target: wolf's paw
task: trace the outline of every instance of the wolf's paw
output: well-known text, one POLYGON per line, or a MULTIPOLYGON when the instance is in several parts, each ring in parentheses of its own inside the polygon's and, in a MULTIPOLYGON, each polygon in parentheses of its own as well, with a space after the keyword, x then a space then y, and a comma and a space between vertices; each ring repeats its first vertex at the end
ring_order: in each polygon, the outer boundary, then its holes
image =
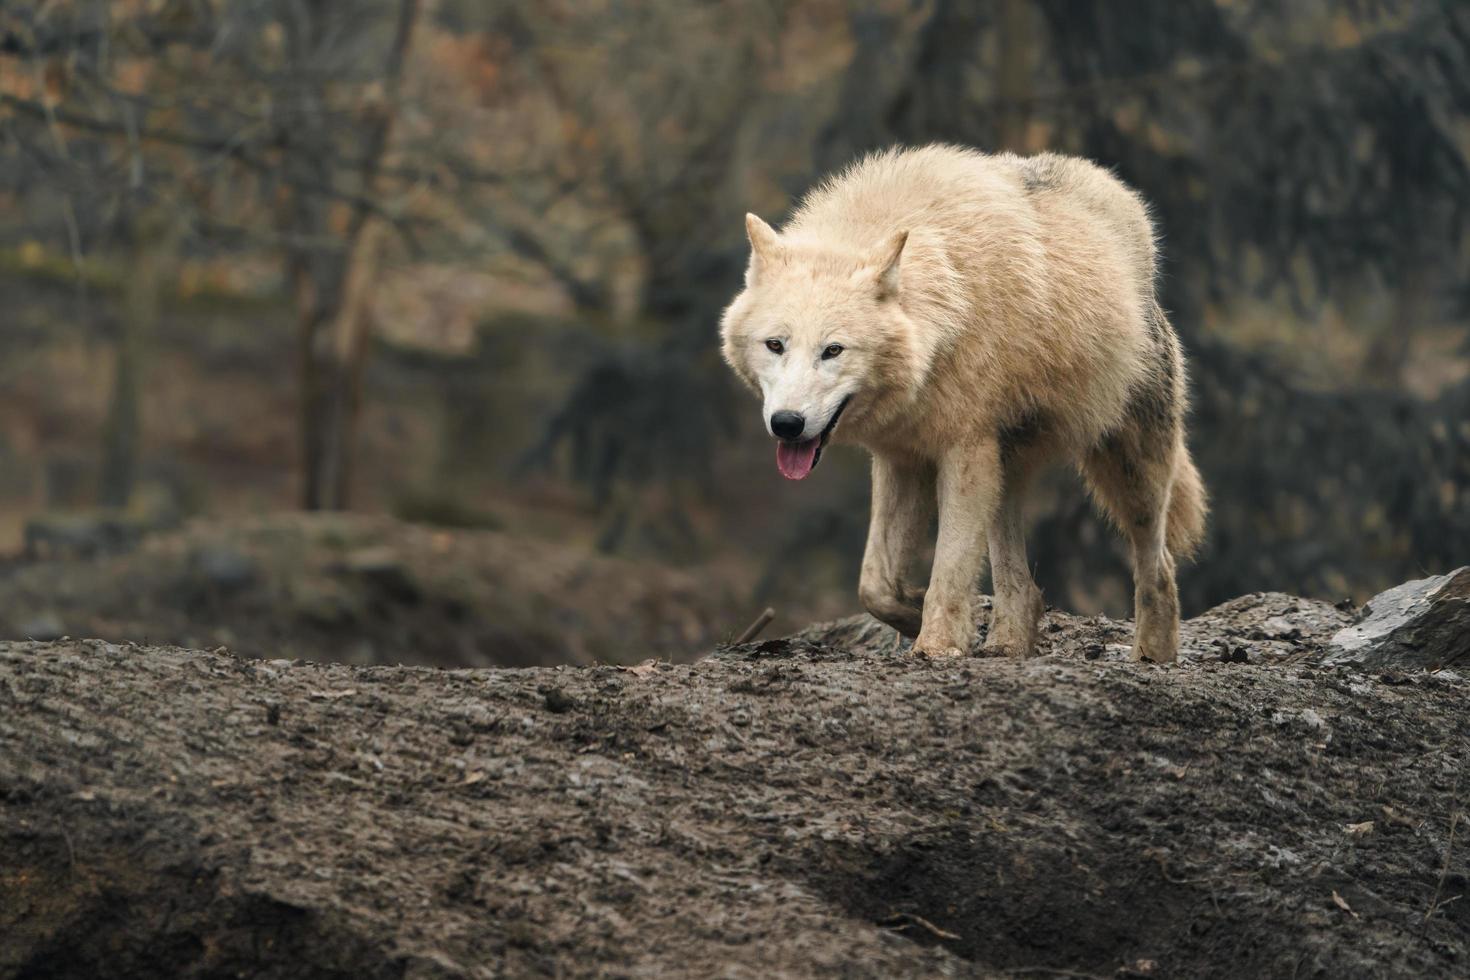
POLYGON ((996 596, 990 627, 983 649, 986 655, 1022 659, 1036 655, 1039 624, 1046 608, 1041 593, 1034 585, 1022 596, 996 596))
POLYGON ((1135 631, 1135 640, 1129 659, 1135 662, 1141 661, 1164 664, 1176 663, 1179 643, 1177 621, 1156 622, 1145 617, 1135 631))
POLYGON ((1000 656, 1016 659, 1026 659, 1036 655, 1037 639, 1037 631, 1034 624, 1029 629, 1025 627, 1024 620, 1020 626, 1013 618, 1008 618, 993 623, 982 649, 987 656, 1000 656))
POLYGON ((1171 664, 1177 662, 1177 648, 1163 645, 1156 646, 1135 642, 1130 654, 1130 660, 1134 662, 1146 662, 1162 664, 1171 664))
POLYGON ((912 646, 910 654, 915 657, 933 659, 944 659, 963 656, 966 651, 955 640, 949 637, 927 637, 921 634, 912 646))
POLYGON ((964 652, 957 647, 952 646, 941 648, 918 647, 917 643, 910 651, 910 655, 916 658, 937 660, 942 659, 956 658, 964 656, 964 652))
POLYGON ((990 634, 982 648, 987 656, 1026 659, 1034 656, 1036 652, 1034 639, 1029 641, 1023 638, 1007 637, 997 634, 990 634))
POLYGON ((895 589, 860 588, 860 598, 864 606, 874 618, 892 627, 906 637, 916 637, 921 630, 924 589, 900 586, 895 589))

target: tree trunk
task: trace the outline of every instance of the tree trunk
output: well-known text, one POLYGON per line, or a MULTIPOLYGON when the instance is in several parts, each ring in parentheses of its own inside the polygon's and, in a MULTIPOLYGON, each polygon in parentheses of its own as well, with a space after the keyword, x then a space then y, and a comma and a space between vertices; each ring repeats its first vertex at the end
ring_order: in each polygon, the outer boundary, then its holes
MULTIPOLYGON (((323 296, 324 284, 335 277, 321 268, 326 263, 324 257, 317 255, 293 256, 291 273, 298 320, 298 383, 300 394, 300 413, 302 484, 302 507, 307 510, 339 509, 346 502, 335 500, 328 490, 330 483, 324 478, 328 467, 324 461, 333 441, 327 432, 329 414, 326 407, 332 382, 325 325, 330 322, 330 306, 335 302, 323 296)), ((346 440, 335 440, 337 445, 346 445, 346 440)))
POLYGON ((135 219, 132 230, 134 241, 132 263, 126 282, 123 309, 115 359, 113 385, 104 425, 97 501, 102 507, 125 508, 129 503, 136 483, 142 438, 141 388, 151 334, 158 316, 160 288, 172 241, 167 228, 146 217, 135 219))
POLYGON ((378 268, 384 225, 371 219, 360 232, 346 263, 339 307, 319 360, 324 384, 321 392, 319 453, 314 483, 323 495, 321 509, 344 509, 349 505, 355 441, 370 334, 369 304, 378 268))
MULTIPOLYGON (((391 139, 405 64, 421 9, 421 0, 402 0, 384 72, 383 101, 369 111, 361 166, 357 176, 359 199, 343 236, 345 255, 338 257, 305 250, 291 257, 291 273, 298 308, 303 482, 302 503, 306 510, 343 510, 349 506, 356 431, 368 345, 368 308, 377 271, 383 228, 370 203, 378 196, 378 176, 391 139)), ((308 215, 309 206, 298 201, 295 218, 300 230, 319 235, 326 214, 308 215)))
POLYGON ((1027 152, 1027 128, 1030 111, 1031 87, 1031 54, 1033 30, 1033 14, 1028 0, 1002 0, 1000 7, 999 60, 997 85, 998 115, 998 139, 1001 147, 1019 153, 1027 152))

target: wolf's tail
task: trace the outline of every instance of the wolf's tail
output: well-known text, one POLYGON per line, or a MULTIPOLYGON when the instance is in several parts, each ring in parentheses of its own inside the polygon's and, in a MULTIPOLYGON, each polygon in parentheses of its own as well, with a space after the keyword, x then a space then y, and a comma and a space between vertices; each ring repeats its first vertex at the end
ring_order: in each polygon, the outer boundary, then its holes
POLYGON ((1200 476, 1181 435, 1175 447, 1175 467, 1167 518, 1166 538, 1169 551, 1178 561, 1193 558, 1203 539, 1208 508, 1207 494, 1200 476))

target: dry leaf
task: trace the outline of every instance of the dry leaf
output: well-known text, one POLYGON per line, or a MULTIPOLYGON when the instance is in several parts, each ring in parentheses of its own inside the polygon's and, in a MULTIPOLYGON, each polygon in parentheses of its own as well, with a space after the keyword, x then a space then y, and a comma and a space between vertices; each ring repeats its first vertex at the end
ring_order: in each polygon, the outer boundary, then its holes
POLYGON ((1359 914, 1355 912, 1344 898, 1334 889, 1331 894, 1332 899, 1335 905, 1355 918, 1359 918, 1359 914))
POLYGON ((1375 825, 1373 821, 1365 821, 1365 822, 1349 824, 1345 825, 1344 830, 1349 836, 1356 837, 1365 836, 1372 833, 1375 825))
POLYGON ((632 674, 637 677, 645 677, 654 674, 658 670, 659 661, 655 658, 651 658, 640 663, 634 666, 619 666, 619 670, 632 674))
POLYGON ((467 774, 464 778, 461 785, 467 786, 476 784, 487 778, 486 773, 480 770, 476 770, 467 774))

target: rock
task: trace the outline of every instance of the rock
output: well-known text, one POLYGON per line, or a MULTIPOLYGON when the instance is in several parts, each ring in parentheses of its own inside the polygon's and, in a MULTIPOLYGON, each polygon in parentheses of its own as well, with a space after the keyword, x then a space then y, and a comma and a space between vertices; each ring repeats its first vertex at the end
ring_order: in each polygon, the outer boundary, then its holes
POLYGON ((52 612, 44 612, 21 623, 16 633, 21 637, 37 641, 48 642, 61 639, 66 634, 66 629, 57 615, 52 612))
POLYGON ((1283 616, 1267 618, 1262 625, 1263 638, 1278 640, 1293 641, 1298 639, 1302 636, 1300 627, 1283 616))
POLYGON ((548 711, 557 714, 564 713, 576 707, 578 702, 567 694, 562 688, 553 686, 543 686, 539 691, 543 695, 545 706, 548 711))
POLYGON ((1238 644, 1233 644, 1222 648, 1220 655, 1220 660, 1225 663, 1244 664, 1249 662, 1249 658, 1248 651, 1245 646, 1238 644))
POLYGON ((1470 657, 1470 566, 1464 566, 1447 574, 1408 582, 1375 596, 1363 609, 1360 621, 1339 631, 1332 639, 1324 663, 1377 669, 1402 668, 1436 669, 1470 657))

